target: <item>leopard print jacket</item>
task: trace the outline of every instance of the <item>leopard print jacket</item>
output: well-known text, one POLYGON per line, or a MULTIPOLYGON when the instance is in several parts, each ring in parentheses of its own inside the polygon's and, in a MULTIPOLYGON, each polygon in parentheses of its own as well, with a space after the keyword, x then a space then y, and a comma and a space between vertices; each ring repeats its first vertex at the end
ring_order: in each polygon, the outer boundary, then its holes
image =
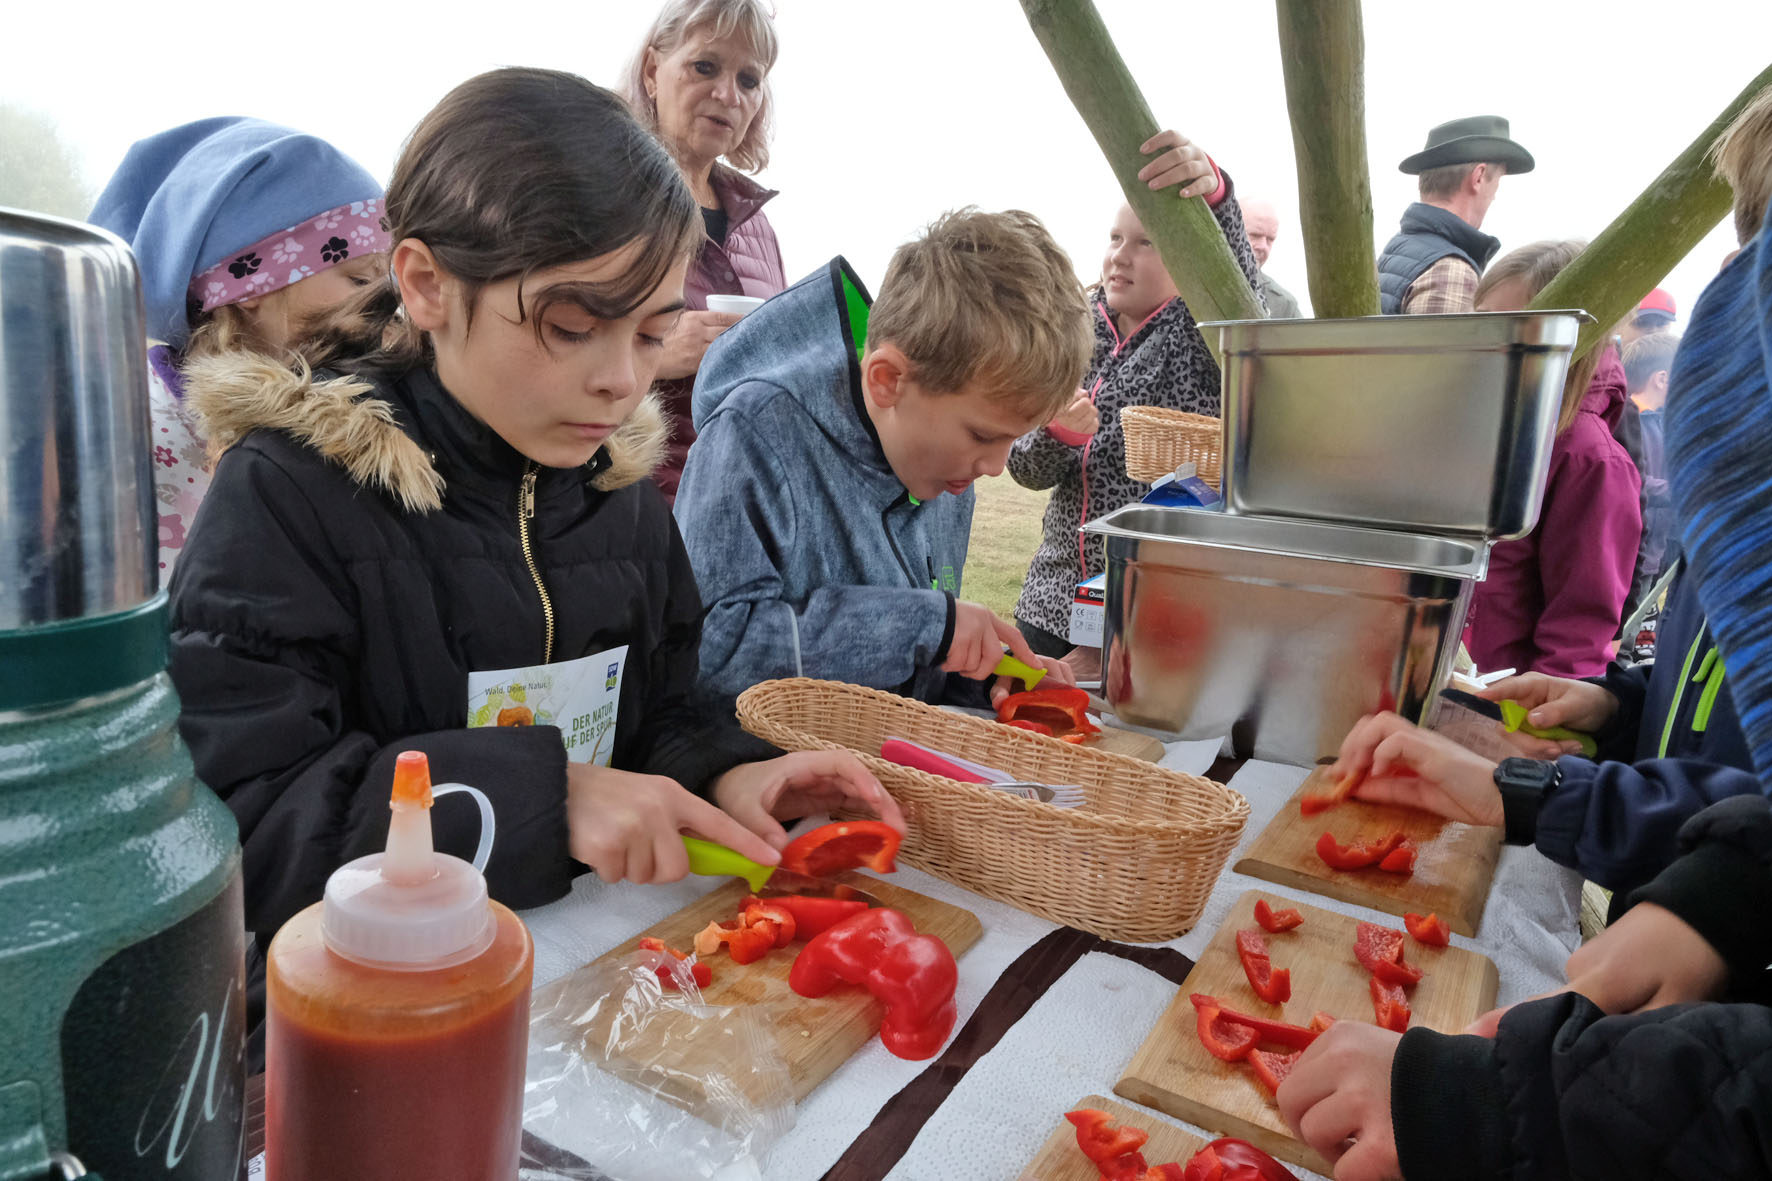
MULTIPOLYGON (((1060 636, 1067 635, 1075 586, 1105 569, 1104 543, 1098 538, 1079 535, 1079 526, 1141 499, 1150 487, 1128 476, 1119 413, 1126 406, 1147 405, 1215 416, 1220 413, 1220 371, 1183 300, 1173 299, 1122 342, 1099 286, 1090 293, 1095 310, 1095 349, 1083 388, 1092 392, 1101 423, 1097 434, 1083 447, 1063 444, 1042 427, 1015 442, 1007 466, 1016 483, 1034 490, 1053 489, 1044 514, 1043 538, 1032 559, 1015 612, 1017 619, 1060 636)), ((1253 286, 1258 270, 1233 193, 1213 210, 1239 264, 1253 286)))

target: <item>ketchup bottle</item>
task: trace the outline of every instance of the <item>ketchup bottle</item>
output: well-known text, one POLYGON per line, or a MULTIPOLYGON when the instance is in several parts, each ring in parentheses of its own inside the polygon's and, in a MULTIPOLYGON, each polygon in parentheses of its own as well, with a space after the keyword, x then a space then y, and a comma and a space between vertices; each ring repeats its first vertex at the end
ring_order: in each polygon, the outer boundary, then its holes
POLYGON ((479 792, 453 785, 432 790, 426 755, 407 751, 396 762, 387 850, 341 866, 327 882, 323 901, 295 915, 277 934, 267 954, 266 1181, 332 1181, 352 1177, 450 1178, 454 1181, 512 1181, 518 1173, 533 952, 530 934, 512 911, 490 900, 480 869, 491 843, 491 809, 479 792), (433 796, 466 789, 481 801, 483 834, 476 865, 433 850, 429 813, 433 796))

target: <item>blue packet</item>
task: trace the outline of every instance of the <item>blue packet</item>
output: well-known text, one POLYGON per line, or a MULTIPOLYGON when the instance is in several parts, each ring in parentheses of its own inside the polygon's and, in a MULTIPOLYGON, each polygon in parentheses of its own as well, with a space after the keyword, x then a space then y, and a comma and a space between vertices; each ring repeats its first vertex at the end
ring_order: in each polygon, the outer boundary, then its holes
POLYGON ((1222 510, 1223 500, 1219 493, 1197 475, 1196 464, 1182 464, 1174 473, 1160 477, 1142 499, 1141 503, 1158 506, 1213 510, 1222 510))

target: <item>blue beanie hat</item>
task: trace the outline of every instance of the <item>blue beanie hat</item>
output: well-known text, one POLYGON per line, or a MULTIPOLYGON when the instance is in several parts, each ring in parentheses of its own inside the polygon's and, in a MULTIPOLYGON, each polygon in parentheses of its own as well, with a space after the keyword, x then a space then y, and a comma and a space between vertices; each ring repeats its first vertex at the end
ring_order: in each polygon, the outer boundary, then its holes
POLYGON ((239 117, 219 117, 186 124, 135 143, 97 200, 89 221, 129 241, 136 255, 142 281, 148 337, 180 347, 188 336, 187 293, 193 278, 236 252, 303 220, 350 203, 382 197, 383 187, 361 166, 324 140, 261 120, 239 117))

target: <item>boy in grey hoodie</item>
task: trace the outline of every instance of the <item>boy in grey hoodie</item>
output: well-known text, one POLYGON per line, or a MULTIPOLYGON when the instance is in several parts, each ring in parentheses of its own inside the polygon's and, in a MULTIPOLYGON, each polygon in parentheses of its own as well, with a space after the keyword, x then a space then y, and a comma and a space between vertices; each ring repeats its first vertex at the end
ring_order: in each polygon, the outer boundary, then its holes
POLYGON ((949 674, 982 682, 992 674, 1004 650, 1070 684, 1068 667, 1036 657, 1014 626, 958 597, 971 526, 974 479, 1001 473, 1013 441, 1048 420, 1072 398, 1092 347, 1087 304, 1068 258, 1031 214, 963 209, 944 216, 895 253, 876 303, 840 256, 751 314, 711 345, 699 373, 691 409, 698 436, 684 470, 674 510, 708 610, 700 651, 703 687, 728 698, 767 678, 801 675, 853 682, 937 702, 950 697, 949 674))

